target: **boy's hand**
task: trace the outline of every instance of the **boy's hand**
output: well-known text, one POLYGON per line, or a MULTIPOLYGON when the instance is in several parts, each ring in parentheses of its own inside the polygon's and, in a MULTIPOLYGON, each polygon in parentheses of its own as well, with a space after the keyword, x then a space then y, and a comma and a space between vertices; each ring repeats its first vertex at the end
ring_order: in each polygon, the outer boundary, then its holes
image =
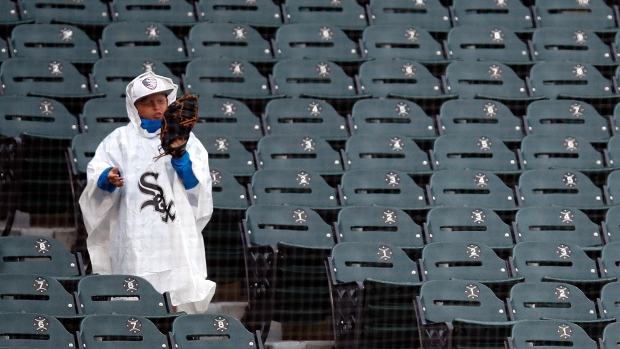
POLYGON ((120 171, 118 167, 114 167, 109 171, 108 176, 108 181, 113 185, 117 187, 123 187, 124 185, 124 179, 121 175, 120 171))

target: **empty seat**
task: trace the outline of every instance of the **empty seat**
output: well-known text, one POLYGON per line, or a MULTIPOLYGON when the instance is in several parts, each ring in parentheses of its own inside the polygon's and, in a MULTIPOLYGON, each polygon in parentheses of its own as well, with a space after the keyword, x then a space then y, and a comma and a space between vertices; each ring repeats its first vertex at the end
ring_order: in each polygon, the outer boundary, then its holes
POLYGON ((613 32, 617 31, 617 27, 613 9, 602 0, 575 1, 567 0, 535 0, 533 8, 535 12, 537 22, 540 27, 577 27, 603 32, 613 32))
POLYGON ((586 251, 600 250, 603 246, 603 241, 601 238, 601 229, 599 225, 593 222, 583 211, 569 207, 555 206, 536 206, 522 208, 516 213, 513 228, 517 242, 528 241, 560 241, 574 244, 586 251))
POLYGON ((434 172, 431 176, 429 184, 427 189, 431 205, 454 206, 476 206, 488 208, 495 210, 516 210, 516 205, 513 190, 509 187, 495 174, 489 171, 465 169, 461 170, 446 170, 434 172))
POLYGON ((62 278, 69 278, 83 275, 83 267, 81 263, 81 258, 78 258, 68 250, 60 241, 49 238, 33 236, 2 236, 0 240, 0 273, 9 274, 36 274, 42 276, 48 276, 62 278))
POLYGON ((423 190, 405 171, 374 168, 349 170, 344 173, 341 180, 341 188, 343 203, 346 206, 363 206, 376 205, 396 207, 406 210, 425 210, 428 206, 427 201, 423 190))
POLYGON ((112 17, 106 4, 98 0, 86 0, 78 2, 71 0, 24 0, 20 2, 25 18, 41 23, 66 23, 76 25, 82 28, 101 28, 111 23, 112 17))
POLYGON ((447 62, 441 44, 435 40, 432 36, 426 29, 405 23, 396 23, 392 24, 379 24, 370 26, 363 30, 362 41, 364 53, 368 58, 379 59, 409 59, 431 65, 436 64, 442 64, 447 62))
POLYGON ((270 42, 263 38, 258 30, 246 24, 240 23, 214 23, 206 22, 194 25, 190 30, 188 36, 188 47, 190 56, 195 57, 220 58, 242 58, 254 63, 263 62, 271 62, 275 59, 271 47, 270 42))
MULTIPOLYGON (((620 242, 616 241, 609 242, 603 246, 601 253, 600 261, 601 271, 604 276, 620 278, 620 242)), ((617 213, 617 210, 615 210, 611 213, 617 213)))
POLYGON ((620 343, 620 322, 616 322, 610 324, 606 326, 603 332, 603 335, 599 343, 601 343, 600 348, 603 349, 609 349, 616 348, 620 343))
POLYGON ((609 204, 614 206, 620 204, 620 170, 614 170, 607 176, 607 180, 605 186, 607 190, 609 204))
POLYGON ((84 105, 83 112, 81 116, 83 128, 86 133, 108 134, 118 127, 128 125, 130 121, 127 115, 125 99, 119 98, 97 98, 87 101, 84 105))
POLYGON ((332 23, 343 29, 354 30, 362 30, 368 25, 366 15, 365 9, 356 2, 347 1, 329 2, 321 0, 286 0, 283 4, 283 11, 286 16, 285 23, 332 23))
POLYGON ((198 113, 199 119, 193 128, 198 132, 205 132, 209 133, 234 135, 235 138, 243 142, 256 143, 263 135, 260 120, 244 102, 230 98, 216 98, 204 95, 198 99, 199 107, 198 113))
POLYGON ((451 134, 439 136, 435 141, 431 154, 433 161, 433 168, 436 170, 459 169, 473 169, 490 171, 496 173, 512 173, 520 171, 517 155, 506 146, 501 139, 489 134, 451 134))
POLYGON ((615 319, 617 320, 620 315, 620 282, 616 281, 605 285, 601 288, 600 295, 600 300, 603 312, 602 316, 606 318, 615 319))
POLYGON ((271 0, 260 0, 248 3, 246 0, 201 0, 198 2, 199 14, 199 21, 221 23, 235 23, 246 24, 258 27, 269 28, 275 28, 282 25, 282 19, 280 7, 271 0))
POLYGON ((40 276, 40 274, 15 273, 15 274, 4 273, 0 275, 0 313, 16 313, 25 312, 34 313, 38 312, 52 316, 59 317, 68 317, 75 316, 77 312, 72 294, 70 294, 56 278, 47 276, 40 276))
POLYGON ((249 202, 245 186, 244 186, 238 182, 232 173, 214 166, 210 166, 210 174, 212 181, 212 187, 214 202, 214 209, 218 210, 233 211, 245 211, 249 206, 249 202))
POLYGON ((278 59, 287 58, 293 58, 300 59, 307 58, 316 59, 320 58, 329 60, 333 62, 355 62, 363 60, 361 54, 358 43, 348 38, 344 31, 338 27, 338 22, 324 22, 334 24, 318 24, 314 21, 311 23, 299 23, 285 24, 277 29, 274 43, 278 59))
POLYGON ((544 135, 546 134, 532 134, 525 137, 521 142, 520 151, 523 161, 523 165, 525 170, 534 169, 569 168, 584 172, 593 171, 602 171, 606 169, 606 162, 602 153, 598 151, 584 138, 580 136, 572 136, 568 134, 544 135))
POLYGON ((155 3, 150 0, 112 0, 111 5, 114 16, 114 21, 137 22, 142 22, 155 21, 171 27, 190 27, 196 24, 197 18, 193 4, 184 0, 179 1, 159 2, 155 3))
POLYGON ((588 333, 578 325, 566 320, 549 320, 532 320, 518 321, 513 327, 510 336, 507 340, 508 349, 513 349, 531 346, 538 346, 550 349, 558 349, 568 347, 576 347, 586 349, 598 349, 596 341, 589 337, 588 333))
POLYGON ((134 315, 104 314, 98 314, 85 317, 80 324, 80 328, 76 335, 79 348, 108 349, 122 347, 136 349, 159 348, 165 348, 168 344, 168 340, 166 336, 159 331, 155 324, 145 317, 134 315))
POLYGON ((266 128, 266 133, 270 135, 276 135, 305 134, 320 137, 329 141, 344 141, 349 137, 346 119, 338 113, 332 105, 323 100, 307 98, 285 98, 283 99, 275 99, 266 104, 264 113, 264 117, 266 128))
POLYGON ((433 32, 445 33, 449 31, 451 27, 450 16, 448 9, 438 0, 417 1, 413 2, 409 0, 394 0, 390 1, 380 0, 371 0, 369 3, 369 20, 371 24, 410 24, 414 23, 418 26, 433 32))
POLYGON ((245 329, 239 320, 230 315, 224 314, 187 314, 178 317, 172 322, 171 343, 172 348, 182 348, 195 349, 202 348, 206 345, 211 348, 227 349, 238 348, 257 348, 260 338, 256 338, 254 334, 245 329))
POLYGON ((504 27, 491 26, 485 23, 483 26, 470 26, 456 27, 450 30, 447 39, 448 58, 456 60, 489 61, 495 61, 516 67, 529 65, 534 63, 530 59, 529 52, 526 43, 521 40, 513 31, 504 27))
POLYGON ((590 208, 604 208, 606 204, 604 195, 602 189, 598 187, 584 174, 576 170, 560 168, 556 169, 527 170, 522 173, 519 179, 518 186, 518 196, 520 206, 536 206, 561 205, 583 209, 590 208))
POLYGON ((481 99, 472 100, 470 99, 457 99, 448 101, 442 104, 437 118, 440 134, 473 134, 477 135, 484 134, 492 135, 506 142, 520 142, 524 135, 523 131, 522 120, 514 115, 510 109, 503 103, 491 100, 481 99))
POLYGON ((609 127, 606 119, 590 104, 584 101, 572 100, 542 100, 531 103, 528 107, 525 116, 525 120, 528 134, 561 135, 570 135, 574 137, 581 136, 590 142, 607 142, 610 136, 609 127))
POLYGON ((97 43, 88 37, 85 31, 76 26, 64 24, 23 24, 14 28, 11 33, 11 40, 13 48, 13 57, 20 57, 45 58, 62 59, 75 64, 77 63, 94 64, 99 58, 99 54, 97 43))
POLYGON ((567 28, 551 27, 537 28, 532 37, 533 59, 537 61, 564 61, 587 62, 594 65, 610 65, 615 64, 613 55, 611 53, 610 46, 604 43, 598 35, 592 30, 585 30, 578 27, 567 28))
POLYGON ((603 239, 608 244, 614 242, 620 241, 620 206, 612 206, 606 212, 604 220, 601 224, 603 239))
POLYGON ((455 27, 468 26, 477 26, 481 25, 488 26, 498 26, 519 32, 531 32, 534 28, 534 23, 530 9, 520 1, 505 1, 501 2, 497 1, 492 2, 485 0, 454 0, 452 5, 453 19, 455 27))
POLYGON ((353 135, 364 134, 399 134, 414 139, 432 139, 437 137, 436 129, 434 125, 434 120, 426 114, 424 110, 416 103, 402 99, 373 99, 358 100, 353 106, 351 114, 351 131, 353 135))
POLYGON ((57 349, 72 349, 76 347, 76 343, 73 333, 67 331, 61 322, 53 316, 40 312, 33 312, 31 313, 0 313, 0 332, 2 335, 0 338, 0 346, 7 348, 34 348, 57 349))
POLYGON ((227 134, 222 134, 206 132, 205 128, 193 131, 194 134, 203 145, 209 154, 209 167, 224 170, 236 176, 251 176, 256 170, 253 154, 245 148, 241 142, 235 138, 227 134))
POLYGON ((15 1, 9 0, 2 0, 0 3, 0 24, 5 28, 9 29, 13 26, 26 23, 31 23, 35 21, 31 18, 22 18, 24 16, 23 11, 17 9, 15 1))
POLYGON ((412 140, 401 135, 393 134, 357 134, 350 137, 346 143, 344 153, 345 168, 348 170, 363 169, 383 169, 400 170, 410 174, 431 173, 431 167, 428 154, 420 149, 418 145, 412 140))

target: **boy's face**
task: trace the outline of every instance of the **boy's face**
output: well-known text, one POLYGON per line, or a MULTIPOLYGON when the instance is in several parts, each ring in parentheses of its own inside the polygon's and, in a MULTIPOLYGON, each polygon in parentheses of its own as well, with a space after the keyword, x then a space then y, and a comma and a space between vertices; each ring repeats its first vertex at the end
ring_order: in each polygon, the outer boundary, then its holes
POLYGON ((163 93, 157 93, 141 98, 135 102, 135 107, 137 108, 139 116, 143 119, 156 120, 160 120, 163 118, 163 114, 168 105, 167 95, 163 93))

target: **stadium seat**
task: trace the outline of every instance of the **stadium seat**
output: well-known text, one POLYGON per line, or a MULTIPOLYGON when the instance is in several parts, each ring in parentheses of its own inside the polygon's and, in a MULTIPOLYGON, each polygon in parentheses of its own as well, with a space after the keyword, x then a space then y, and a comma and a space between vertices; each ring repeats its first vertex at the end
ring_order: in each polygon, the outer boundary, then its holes
POLYGON ((519 161, 516 154, 506 146, 502 140, 490 134, 483 134, 481 133, 477 135, 473 134, 452 134, 439 136, 435 141, 433 148, 430 154, 433 162, 433 167, 435 170, 464 169, 472 169, 490 171, 497 174, 504 173, 516 173, 520 172, 519 161))
POLYGON ((586 349, 598 349, 597 342, 589 337, 588 333, 578 325, 566 320, 528 320, 516 322, 513 327, 510 336, 507 340, 507 349, 514 349, 535 346, 544 347, 548 349, 559 349, 567 347, 576 347, 586 349))
POLYGON ((447 92, 458 95, 458 99, 490 99, 505 103, 511 102, 526 103, 531 102, 539 98, 530 96, 529 90, 524 80, 519 77, 512 68, 503 63, 492 61, 456 61, 451 63, 447 66, 445 75, 447 86, 447 92))
POLYGON ((344 141, 349 137, 346 119, 338 113, 332 105, 323 100, 307 98, 285 98, 283 99, 275 99, 267 103, 264 113, 265 128, 268 135, 280 135, 305 134, 320 137, 330 142, 344 141))
POLYGON ((256 156, 258 168, 263 169, 296 169, 301 170, 306 169, 311 170, 320 175, 340 175, 343 171, 342 161, 339 152, 333 149, 327 141, 321 138, 306 134, 302 134, 294 135, 270 135, 262 137, 257 144, 256 156))
POLYGON ((453 16, 454 27, 473 26, 478 26, 482 25, 486 26, 495 27, 499 26, 517 32, 530 32, 534 30, 534 23, 530 9, 524 5, 522 1, 502 1, 504 2, 481 0, 454 0, 451 7, 453 16))
POLYGON ((85 317, 81 322, 80 330, 76 333, 78 348, 108 349, 121 347, 135 349, 160 348, 166 348, 168 345, 168 338, 147 318, 133 314, 129 315, 111 314, 98 314, 85 317))
POLYGON ((577 245, 585 251, 600 251, 603 246, 603 241, 601 238, 601 229, 599 225, 591 220, 583 211, 569 207, 555 206, 534 206, 522 208, 516 213, 513 228, 517 242, 530 241, 534 241, 565 242, 577 245))
POLYGON ((181 348, 196 349, 208 346, 209 348, 220 349, 247 348, 252 349, 262 347, 262 341, 243 327, 240 321, 232 316, 225 314, 188 314, 180 316, 173 321, 170 339, 172 348, 181 348))
POLYGON ((353 63, 365 60, 362 56, 358 43, 348 38, 344 31, 338 27, 339 22, 325 22, 333 24, 320 24, 321 22, 314 21, 309 23, 294 23, 282 25, 276 30, 274 43, 276 52, 277 59, 291 58, 298 59, 324 59, 339 63, 353 63))
MULTIPOLYGON (((175 84, 182 86, 179 77, 175 76, 165 64, 158 60, 152 59, 148 57, 141 58, 111 57, 99 59, 93 66, 92 71, 92 77, 95 91, 103 93, 107 97, 120 97, 125 98, 127 85, 139 75, 147 71, 152 71, 157 74, 172 79, 175 84)), ((124 109, 124 114, 126 114, 126 109, 124 109)))
POLYGON ((193 27, 197 22, 197 18, 193 4, 184 0, 177 1, 157 2, 150 0, 113 0, 110 5, 113 12, 113 20, 123 22, 147 22, 152 21, 160 23, 170 27, 193 27))
POLYGON ((49 58, 65 60, 74 64, 94 64, 99 58, 99 54, 97 43, 88 37, 85 31, 76 26, 64 24, 23 24, 14 28, 11 33, 11 41, 13 49, 12 53, 14 57, 28 58, 49 58))
POLYGON ((429 104, 441 104, 447 100, 457 98, 457 94, 451 94, 444 92, 441 80, 432 75, 428 68, 416 61, 400 60, 392 60, 383 59, 379 60, 373 60, 365 62, 360 66, 358 76, 361 92, 369 94, 373 97, 380 98, 393 98, 410 100, 419 103, 420 105, 429 104))
POLYGON ((249 3, 245 0, 201 0, 198 2, 199 14, 199 21, 203 22, 226 23, 234 23, 245 24, 261 28, 276 28, 282 25, 282 19, 280 7, 271 0, 260 0, 249 3))
POLYGON ((279 205, 286 204, 307 206, 314 209, 337 209, 339 205, 337 194, 334 188, 328 185, 326 181, 318 174, 311 170, 283 169, 274 170, 268 169, 262 169, 255 172, 252 178, 250 188, 250 197, 252 204, 265 205, 279 205))
POLYGON ((595 66, 590 63, 583 63, 563 61, 546 61, 537 63, 533 66, 530 72, 530 82, 534 95, 545 97, 549 99, 574 99, 592 103, 595 107, 602 108, 608 107, 605 104, 610 104, 614 105, 620 101, 620 94, 617 94, 612 85, 612 81, 606 78, 595 66))
POLYGON ((572 100, 544 100, 531 103, 528 107, 525 115, 525 119, 527 134, 560 135, 570 135, 574 137, 582 136, 589 142, 607 142, 610 136, 609 127, 606 119, 590 104, 584 101, 572 100))
POLYGON ((420 290, 420 294, 414 301, 419 322, 421 347, 427 348, 439 345, 448 348, 466 347, 471 348, 500 348, 514 323, 510 319, 505 307, 504 301, 498 298, 489 287, 479 282, 467 280, 433 280, 424 282, 420 290))
POLYGON ((270 84, 266 77, 261 74, 256 67, 246 60, 227 58, 194 58, 187 64, 186 71, 184 75, 185 89, 187 93, 195 94, 201 97, 209 97, 230 98, 237 99, 243 102, 259 100, 266 101, 277 97, 271 93, 270 84))
POLYGON ((334 246, 326 262, 326 266, 332 300, 332 317, 336 349, 352 347, 359 348, 367 346, 381 347, 408 348, 418 346, 417 320, 411 301, 418 294, 421 284, 417 263, 413 261, 399 248, 393 244, 370 242, 343 242, 334 246))
POLYGON ((465 169, 463 170, 449 170, 437 171, 432 174, 427 189, 430 202, 432 206, 438 205, 445 206, 477 206, 491 209, 499 211, 514 210, 517 208, 514 196, 513 190, 509 187, 495 174, 489 171, 465 169))
POLYGON ((607 192, 609 204, 613 206, 620 204, 620 170, 614 170, 607 176, 607 180, 605 185, 607 192))
POLYGON ((250 177, 256 170, 253 154, 245 148, 241 142, 234 137, 228 134, 211 133, 206 131, 206 127, 199 130, 194 129, 193 133, 202 144, 209 154, 209 167, 227 171, 235 176, 245 176, 250 177))
MULTIPOLYGON (((37 274, 13 273, 2 273, 0 279, 0 313, 17 313, 24 312, 35 313, 37 312, 57 317, 67 317, 76 316, 77 312, 72 294, 70 294, 56 278, 37 274)), ((0 330, 3 334, 7 333, 0 330)))
POLYGON ((220 58, 232 58, 245 59, 252 63, 270 63, 275 61, 270 42, 263 38, 258 30, 246 24, 240 23, 216 23, 204 22, 194 25, 190 30, 188 36, 188 48, 191 57, 220 58))
POLYGON ((0 347, 5 348, 33 348, 56 349, 72 349, 76 347, 76 342, 73 333, 68 332, 60 321, 51 315, 41 312, 30 312, 28 313, 0 313, 0 331, 3 335, 0 338, 0 347))
POLYGON ((603 149, 604 154, 610 168, 614 169, 618 169, 620 165, 620 136, 613 135, 609 140, 605 149, 603 149))
MULTIPOLYGON (((613 110, 611 122, 612 124, 612 130, 614 135, 620 132, 620 103, 615 106, 613 110)), ((620 75, 620 70, 618 70, 617 69, 615 78, 617 82, 620 75)))
POLYGON ((587 297, 581 289, 571 284, 560 282, 524 282, 513 286, 507 303, 512 313, 513 319, 518 322, 525 320, 557 320, 570 321, 581 327, 591 336, 595 338, 601 333, 603 328, 615 319, 598 316, 596 303, 587 297))
POLYGON ((508 296, 511 287, 516 283, 524 281, 524 277, 514 277, 513 273, 506 260, 501 258, 486 244, 467 241, 452 241, 448 242, 437 242, 428 244, 423 248, 421 258, 419 262, 421 275, 424 281, 433 280, 467 280, 479 282, 491 288, 500 299, 508 296))
POLYGON ((538 27, 578 27, 593 30, 599 32, 616 32, 618 28, 616 22, 613 9, 602 0, 575 1, 567 0, 535 0, 533 8, 535 12, 538 27))
POLYGON ((425 113, 425 112, 419 105, 407 100, 401 99, 379 99, 374 98, 357 101, 353 106, 350 119, 351 127, 351 131, 353 135, 364 134, 399 134, 417 140, 433 139, 437 137, 436 129, 434 125, 434 120, 425 113))
POLYGON ((445 64, 449 62, 444 55, 443 49, 440 43, 436 41, 428 31, 420 27, 413 26, 409 23, 395 23, 393 24, 379 24, 370 26, 364 29, 362 36, 362 43, 365 56, 372 59, 408 59, 429 65, 429 66, 445 64))
POLYGON ((533 59, 536 61, 563 61, 586 62, 596 66, 615 65, 614 58, 611 52, 609 45, 605 44, 597 34, 591 30, 576 29, 577 27, 566 28, 554 27, 544 27, 535 29, 532 37, 533 59))
POLYGON ((549 134, 531 134, 523 138, 520 148, 520 151, 523 161, 524 170, 537 169, 568 168, 585 172, 601 172, 607 169, 606 162, 602 153, 596 150, 584 137, 565 134, 547 135, 549 134))
POLYGON ((324 266, 324 262, 335 242, 331 226, 325 222, 321 216, 309 207, 293 205, 255 205, 248 208, 242 224, 242 232, 248 277, 249 308, 243 321, 251 331, 260 330, 263 338, 267 338, 271 321, 290 323, 298 321, 321 321, 329 314, 329 297, 324 266))
POLYGON ((364 169, 381 169, 400 170, 412 175, 432 172, 428 154, 420 149, 420 148, 415 142, 408 138, 397 134, 383 134, 377 133, 361 134, 352 135, 347 141, 343 155, 345 163, 345 169, 349 170, 364 169))
POLYGON ((596 261, 590 258, 583 249, 573 243, 563 242, 569 239, 564 239, 557 241, 529 241, 517 243, 509 260, 512 264, 517 276, 524 277, 526 282, 546 282, 566 283, 579 287, 591 297, 596 297, 600 288, 605 284, 616 280, 615 277, 600 276, 596 261))
POLYGON ((437 119, 440 134, 472 134, 476 135, 485 134, 493 135, 505 142, 520 142, 524 136, 522 122, 520 118, 515 116, 507 106, 500 102, 482 99, 457 99, 445 102, 441 106, 437 119))
POLYGON ((424 225, 425 239, 428 243, 443 242, 451 242, 466 241, 479 244, 483 243, 492 248, 499 253, 514 247, 513 236, 509 225, 505 223, 497 213, 489 209, 478 207, 458 207, 438 207, 432 208, 428 213, 424 225))
POLYGON ((21 0, 20 3, 24 15, 24 19, 28 19, 37 23, 63 23, 76 25, 84 29, 91 28, 102 28, 112 22, 112 17, 107 6, 104 2, 97 0, 85 0, 77 3, 73 0, 21 0))
POLYGON ((243 142, 256 143, 263 135, 262 133, 260 120, 244 102, 229 98, 215 98, 204 94, 198 101, 199 105, 199 119, 194 128, 197 132, 205 132, 209 133, 234 135, 235 138, 243 142))
POLYGON ((164 63, 180 65, 185 65, 190 60, 185 51, 185 45, 183 41, 176 36, 172 30, 161 23, 153 21, 146 21, 142 22, 132 21, 130 22, 114 22, 106 26, 102 32, 100 42, 103 57, 152 59, 155 58, 164 63))
MULTIPOLYGON (((244 212, 249 206, 249 202, 246 190, 246 188, 236 180, 232 173, 214 166, 210 167, 210 175, 212 180, 214 207, 215 210, 237 211, 244 212)), ((235 225, 239 222, 235 221, 235 225)))
POLYGON ((85 133, 108 134, 118 127, 128 125, 130 121, 127 115, 125 99, 119 98, 98 98, 90 100, 85 103, 81 117, 82 125, 85 133))
MULTIPOLYGON (((601 308, 602 308, 604 317, 617 320, 620 316, 620 282, 613 282, 605 285, 601 288, 600 295, 601 308)), ((617 247, 616 250, 617 253, 617 247)))
POLYGON ((612 206, 606 212, 604 220, 601 224, 602 232, 602 236, 606 244, 619 241, 620 237, 620 206, 612 206))
POLYGON ((603 332, 602 338, 599 339, 600 349, 610 349, 618 347, 620 343, 620 322, 615 322, 606 326, 603 332))
POLYGON ((405 212, 399 208, 395 207, 375 206, 350 206, 342 208, 338 214, 335 234, 338 243, 351 242, 363 242, 388 243, 398 247, 406 251, 419 252, 424 245, 424 239, 421 227, 405 212))
POLYGON ((22 24, 29 23, 33 23, 35 19, 29 18, 21 18, 24 16, 23 12, 18 9, 15 2, 11 0, 0 0, 0 27, 8 32, 9 32, 12 27, 22 24))
POLYGON ((387 2, 384 0, 370 0, 368 7, 370 24, 412 24, 412 23, 431 32, 446 33, 451 29, 451 21, 449 12, 447 8, 443 6, 440 0, 417 1, 413 2, 409 0, 394 0, 387 2))
POLYGON ((93 274, 82 278, 77 282, 76 301, 79 314, 88 317, 99 314, 124 314, 128 316, 143 316, 154 319, 174 317, 168 292, 160 293, 144 278, 132 275, 117 274, 113 275, 103 275, 93 274))
POLYGON ((83 275, 83 267, 80 257, 73 254, 59 241, 51 238, 32 236, 2 236, 0 240, 0 273, 5 274, 36 274, 40 276, 63 278, 74 278, 83 275))
POLYGON ((353 30, 362 31, 368 24, 365 9, 355 1, 347 1, 329 2, 321 0, 284 0, 282 9, 285 16, 285 23, 332 23, 341 28, 347 30, 353 30))
POLYGON ((527 170, 523 172, 520 177, 517 188, 518 195, 517 195, 519 206, 523 207, 536 206, 561 205, 583 209, 601 209, 606 206, 605 199, 602 189, 597 186, 584 174, 576 170, 559 168, 555 169, 527 170))
MULTIPOLYGON (((604 276, 620 278, 620 242, 616 241, 610 241, 605 244, 602 249, 599 262, 600 264, 601 272, 604 276)), ((617 210, 613 210, 612 214, 617 212, 617 210)))
POLYGON ((370 168, 366 169, 350 170, 345 172, 341 179, 341 184, 340 188, 342 197, 342 202, 344 206, 361 206, 378 205, 392 207, 397 207, 405 211, 412 210, 426 210, 428 206, 424 191, 406 172, 399 170, 393 170, 377 168, 370 168))
POLYGON ((533 63, 530 58, 527 45, 512 30, 499 26, 492 26, 482 22, 485 25, 456 27, 450 30, 447 37, 447 48, 448 58, 454 60, 477 61, 494 61, 503 63, 512 67, 516 70, 526 68, 533 63))

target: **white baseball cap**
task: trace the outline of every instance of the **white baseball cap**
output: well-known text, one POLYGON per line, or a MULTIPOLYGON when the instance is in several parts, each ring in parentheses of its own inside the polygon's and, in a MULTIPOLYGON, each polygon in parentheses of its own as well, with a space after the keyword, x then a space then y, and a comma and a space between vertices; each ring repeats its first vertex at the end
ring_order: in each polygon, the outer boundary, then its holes
POLYGON ((154 74, 148 74, 133 83, 131 94, 132 99, 134 103, 141 98, 154 94, 159 93, 163 93, 169 95, 174 89, 162 79, 158 76, 154 74))

